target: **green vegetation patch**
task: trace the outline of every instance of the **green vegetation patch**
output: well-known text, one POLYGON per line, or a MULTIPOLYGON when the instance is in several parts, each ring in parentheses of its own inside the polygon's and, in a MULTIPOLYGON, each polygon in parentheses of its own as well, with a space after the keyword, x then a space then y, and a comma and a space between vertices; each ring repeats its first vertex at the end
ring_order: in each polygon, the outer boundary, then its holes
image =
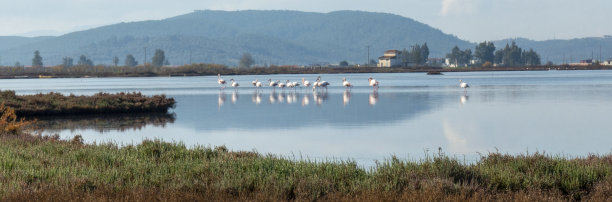
POLYGON ((0 91, 0 102, 9 107, 14 108, 17 115, 21 116, 44 115, 73 115, 96 114, 130 113, 137 112, 141 113, 146 112, 161 112, 166 113, 170 108, 174 108, 176 101, 172 98, 168 98, 164 95, 145 96, 140 93, 118 93, 114 94, 106 93, 98 93, 92 96, 76 96, 71 94, 67 96, 53 92, 45 94, 40 93, 33 95, 16 95, 14 91, 0 91))

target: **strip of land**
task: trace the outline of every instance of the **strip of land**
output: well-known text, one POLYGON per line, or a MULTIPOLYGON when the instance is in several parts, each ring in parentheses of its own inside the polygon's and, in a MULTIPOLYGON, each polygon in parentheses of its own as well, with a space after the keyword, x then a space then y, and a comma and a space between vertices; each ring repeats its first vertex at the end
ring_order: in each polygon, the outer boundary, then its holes
POLYGON ((291 66, 276 66, 244 68, 231 68, 225 65, 209 64, 195 64, 173 67, 135 66, 137 67, 93 66, 77 66, 64 68, 60 66, 52 67, 39 67, 35 68, 13 67, 4 67, 0 68, 0 78, 10 79, 15 78, 76 78, 99 77, 141 77, 172 76, 202 76, 222 74, 223 75, 258 75, 281 74, 327 74, 350 73, 395 73, 418 72, 458 72, 481 71, 535 71, 558 70, 612 70, 612 66, 596 65, 574 66, 576 65, 555 65, 508 67, 504 66, 478 67, 469 67, 447 68, 423 66, 409 67, 386 67, 382 68, 373 66, 363 67, 365 66, 329 67, 311 66, 307 67, 291 66))
POLYGON ((92 96, 61 95, 63 94, 53 92, 45 94, 40 93, 33 95, 16 95, 14 91, 0 91, 0 102, 9 107, 13 108, 18 116, 27 116, 25 117, 47 115, 80 115, 103 114, 140 113, 167 113, 170 108, 174 108, 176 101, 172 98, 168 98, 164 95, 145 96, 140 93, 98 93, 92 96))

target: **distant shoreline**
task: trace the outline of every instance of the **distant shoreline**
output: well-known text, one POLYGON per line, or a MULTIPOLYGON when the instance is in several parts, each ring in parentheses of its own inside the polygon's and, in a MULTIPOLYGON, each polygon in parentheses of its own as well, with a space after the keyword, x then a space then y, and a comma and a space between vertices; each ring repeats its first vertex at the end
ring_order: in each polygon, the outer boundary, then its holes
MULTIPOLYGON (((212 76, 217 74, 228 75, 263 75, 286 74, 336 74, 359 73, 402 73, 461 72, 502 71, 538 71, 561 70, 612 70, 612 66, 592 65, 579 66, 571 65, 539 66, 511 67, 467 67, 449 68, 421 66, 417 67, 376 67, 372 66, 364 67, 351 66, 347 67, 308 67, 286 66, 259 67, 247 68, 231 68, 223 65, 203 64, 197 64, 174 67, 153 67, 149 66, 125 67, 111 67, 101 66, 83 67, 78 71, 72 71, 68 68, 48 67, 33 69, 27 69, 21 68, 16 71, 11 69, 3 69, 0 72, 0 79, 37 79, 60 78, 86 78, 129 77, 175 77, 198 76, 212 76)), ((15 68, 13 67, 4 67, 7 68, 15 68)))

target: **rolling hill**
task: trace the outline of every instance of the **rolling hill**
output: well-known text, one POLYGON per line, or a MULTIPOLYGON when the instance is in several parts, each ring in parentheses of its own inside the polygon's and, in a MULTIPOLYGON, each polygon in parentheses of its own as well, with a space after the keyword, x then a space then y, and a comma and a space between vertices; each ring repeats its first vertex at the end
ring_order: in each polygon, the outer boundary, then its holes
MULTIPOLYGON (((145 46, 147 50, 147 59, 149 63, 156 48, 164 50, 170 63, 176 65, 195 63, 213 63, 231 65, 237 65, 243 53, 251 53, 258 65, 272 64, 283 65, 302 65, 327 63, 336 64, 345 59, 353 64, 361 64, 367 61, 367 47, 370 46, 370 59, 375 59, 388 49, 410 49, 410 45, 427 43, 430 50, 430 57, 443 57, 456 45, 463 49, 468 48, 474 49, 476 44, 461 39, 409 18, 391 14, 355 11, 339 11, 327 13, 320 13, 293 11, 220 11, 205 10, 160 20, 120 23, 71 33, 56 37, 0 37, 0 65, 13 65, 16 61, 29 66, 34 50, 39 50, 46 66, 60 64, 63 57, 71 57, 77 60, 80 55, 86 55, 97 64, 111 64, 113 57, 118 56, 122 65, 126 54, 133 54, 141 65, 145 57, 145 46)), ((534 41, 522 38, 494 41, 497 48, 502 48, 513 40, 524 49, 532 48, 540 53, 543 63, 550 61, 555 63, 572 62, 590 58, 599 59, 600 46, 602 59, 612 58, 612 36, 565 40, 534 41)))
POLYGON ((427 42, 432 56, 442 56, 455 45, 466 48, 474 45, 465 41, 424 24, 398 15, 355 11, 341 11, 326 13, 317 13, 293 11, 216 11, 204 10, 162 20, 122 23, 76 32, 56 37, 51 37, 18 45, 12 45, 8 48, 0 48, 3 65, 11 65, 18 61, 27 65, 36 49, 40 51, 46 65, 60 64, 63 57, 77 58, 84 53, 97 64, 110 64, 114 56, 118 56, 122 62, 126 54, 133 54, 141 64, 144 57, 144 47, 147 47, 149 62, 154 49, 163 49, 171 64, 187 64, 190 60, 195 63, 215 63, 236 65, 243 53, 251 53, 258 64, 302 64, 337 63, 342 60, 347 60, 352 63, 365 63, 367 59, 367 45, 371 46, 369 58, 374 59, 388 49, 401 49, 427 42))

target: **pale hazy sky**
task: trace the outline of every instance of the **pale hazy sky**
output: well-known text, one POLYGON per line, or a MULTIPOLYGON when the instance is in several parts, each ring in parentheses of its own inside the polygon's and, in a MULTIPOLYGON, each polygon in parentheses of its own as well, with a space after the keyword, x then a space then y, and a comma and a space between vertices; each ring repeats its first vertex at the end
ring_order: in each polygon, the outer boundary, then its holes
POLYGON ((292 10, 322 12, 341 10, 358 10, 391 13, 411 18, 430 25, 445 32, 473 42, 518 37, 524 37, 537 40, 577 38, 595 36, 612 35, 612 1, 608 0, 298 0, 147 0, 0 0, 0 36, 17 35, 30 35, 40 33, 62 33, 97 26, 125 22, 162 19, 191 12, 195 10, 292 10))

